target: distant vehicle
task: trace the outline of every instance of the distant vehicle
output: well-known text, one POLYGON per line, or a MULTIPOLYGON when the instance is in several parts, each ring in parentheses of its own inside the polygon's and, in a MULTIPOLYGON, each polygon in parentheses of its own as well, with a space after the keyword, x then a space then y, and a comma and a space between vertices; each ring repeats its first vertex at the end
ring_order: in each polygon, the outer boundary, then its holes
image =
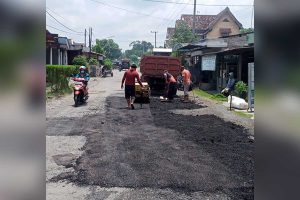
POLYGON ((130 67, 130 60, 128 59, 122 59, 121 62, 121 64, 119 68, 119 71, 122 71, 124 69, 129 69, 130 67))
POLYGON ((113 64, 113 69, 119 69, 120 65, 121 65, 119 61, 114 61, 113 64))
POLYGON ((107 75, 111 75, 109 76, 113 77, 113 73, 112 69, 110 69, 106 66, 104 65, 101 69, 101 77, 107 77, 107 75))

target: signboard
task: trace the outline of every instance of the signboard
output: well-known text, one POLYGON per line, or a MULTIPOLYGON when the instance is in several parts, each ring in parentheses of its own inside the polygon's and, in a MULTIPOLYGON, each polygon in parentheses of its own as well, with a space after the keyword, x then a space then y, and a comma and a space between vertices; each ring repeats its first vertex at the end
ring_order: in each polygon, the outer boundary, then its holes
POLYGON ((202 71, 215 71, 216 65, 216 55, 204 55, 206 56, 202 56, 202 71))
POLYGON ((254 44, 254 33, 249 33, 251 34, 247 34, 247 43, 250 44, 254 44))
POLYGON ((248 63, 248 110, 250 110, 251 112, 254 107, 254 63, 248 63))

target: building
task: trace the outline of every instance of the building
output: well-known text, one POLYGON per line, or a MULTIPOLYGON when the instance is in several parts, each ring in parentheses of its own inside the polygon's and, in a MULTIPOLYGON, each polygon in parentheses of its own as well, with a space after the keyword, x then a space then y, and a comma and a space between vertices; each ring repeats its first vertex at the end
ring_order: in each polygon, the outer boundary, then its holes
MULTIPOLYGON (((195 32, 197 39, 210 39, 222 37, 239 34, 241 29, 243 28, 242 24, 237 20, 228 7, 227 7, 217 15, 195 15, 195 32)), ((193 15, 182 14, 180 19, 176 21, 175 28, 168 27, 167 30, 165 45, 169 49, 171 46, 171 39, 175 32, 176 28, 180 22, 186 22, 191 29, 193 26, 193 15)))
POLYGON ((236 80, 240 80, 248 84, 248 64, 254 62, 254 32, 250 33, 246 33, 228 36, 212 39, 204 39, 194 43, 184 45, 177 50, 183 52, 183 59, 192 74, 193 80, 202 90, 215 90, 220 91, 225 87, 228 79, 227 75, 229 72, 233 72, 236 80))
POLYGON ((100 64, 102 62, 105 57, 104 55, 91 51, 90 51, 89 47, 85 47, 85 43, 77 43, 72 40, 67 38, 68 37, 61 37, 56 34, 50 33, 47 29, 46 32, 46 64, 51 65, 72 65, 73 58, 79 55, 83 55, 87 57, 88 58, 95 58, 99 63, 100 64))

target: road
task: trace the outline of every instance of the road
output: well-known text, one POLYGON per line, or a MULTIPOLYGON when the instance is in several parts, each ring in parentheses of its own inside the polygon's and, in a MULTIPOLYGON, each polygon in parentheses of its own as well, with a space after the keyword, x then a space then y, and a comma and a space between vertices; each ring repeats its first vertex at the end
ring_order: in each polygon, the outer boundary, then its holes
POLYGON ((62 98, 53 100, 47 102, 47 148, 46 152, 47 164, 47 199, 91 199, 116 200, 143 199, 147 200, 162 199, 254 199, 254 140, 248 137, 253 133, 253 121, 236 119, 229 114, 227 110, 220 112, 219 105, 214 105, 202 99, 197 98, 195 103, 181 103, 178 99, 173 103, 162 103, 155 97, 151 97, 151 104, 145 104, 141 107, 137 104, 135 110, 127 110, 123 92, 120 88, 120 82, 123 72, 114 71, 114 77, 98 78, 92 78, 89 84, 90 92, 88 104, 75 108, 71 94, 62 98))

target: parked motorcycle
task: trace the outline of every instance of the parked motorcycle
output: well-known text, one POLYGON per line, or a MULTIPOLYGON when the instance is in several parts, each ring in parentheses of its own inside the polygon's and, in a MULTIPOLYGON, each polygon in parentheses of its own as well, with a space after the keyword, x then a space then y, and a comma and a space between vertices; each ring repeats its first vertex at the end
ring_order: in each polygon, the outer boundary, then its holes
POLYGON ((74 81, 74 85, 73 89, 74 93, 74 102, 75 107, 76 107, 81 104, 85 103, 88 98, 88 94, 87 81, 83 78, 79 78, 73 77, 72 80, 74 81))
POLYGON ((113 76, 113 72, 110 68, 109 70, 106 66, 103 66, 101 70, 101 77, 107 77, 108 73, 112 78, 113 76))

